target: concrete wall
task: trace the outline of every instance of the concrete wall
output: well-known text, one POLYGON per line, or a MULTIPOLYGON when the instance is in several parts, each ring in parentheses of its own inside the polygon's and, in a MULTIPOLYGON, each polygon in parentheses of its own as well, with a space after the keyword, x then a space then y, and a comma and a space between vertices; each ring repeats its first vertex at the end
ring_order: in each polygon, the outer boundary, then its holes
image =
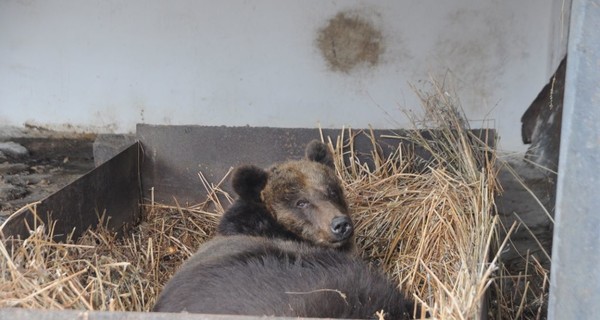
POLYGON ((135 130, 135 123, 269 126, 286 127, 337 127, 341 126, 391 128, 408 126, 403 110, 420 110, 410 84, 421 87, 430 74, 445 75, 454 82, 468 116, 478 128, 481 119, 492 119, 501 136, 501 148, 519 151, 524 149, 520 140, 520 117, 557 66, 565 47, 568 21, 569 0, 499 1, 495 0, 349 1, 302 0, 290 1, 267 0, 257 1, 132 0, 126 1, 88 0, 5 0, 0 2, 0 125, 11 126, 36 125, 54 129, 121 133, 135 130), (317 39, 338 13, 365 24, 375 37, 376 57, 344 72, 329 65, 317 39))

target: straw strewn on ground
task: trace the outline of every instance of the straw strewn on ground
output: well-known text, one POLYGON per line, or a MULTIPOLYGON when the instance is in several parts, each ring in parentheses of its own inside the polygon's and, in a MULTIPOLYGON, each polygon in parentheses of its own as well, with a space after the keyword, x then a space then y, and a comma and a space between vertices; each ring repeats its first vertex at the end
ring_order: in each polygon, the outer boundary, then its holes
MULTIPOLYGON (((485 291, 493 281, 493 272, 499 267, 495 256, 489 256, 493 246, 497 220, 491 213, 494 207, 494 194, 497 190, 494 152, 468 131, 457 101, 435 84, 432 94, 419 93, 426 112, 426 119, 414 119, 421 129, 431 129, 429 139, 417 132, 407 138, 397 138, 400 146, 419 146, 432 154, 430 159, 420 159, 407 148, 399 148, 398 152, 386 158, 374 151, 372 166, 358 161, 352 149, 355 134, 366 134, 375 139, 370 133, 345 130, 341 139, 330 143, 336 155, 336 169, 343 182, 357 228, 356 237, 361 255, 383 269, 406 292, 422 303, 432 316, 439 319, 472 319, 477 317, 485 291), (345 163, 344 157, 354 160, 345 163)), ((200 244, 210 238, 219 218, 230 199, 218 186, 211 185, 200 176, 210 196, 205 202, 190 208, 170 207, 153 204, 146 206, 144 221, 121 240, 102 228, 88 232, 78 241, 59 244, 51 240, 52 229, 48 226, 32 226, 33 231, 28 239, 15 242, 10 252, 4 242, 0 247, 0 307, 13 306, 29 308, 146 311, 150 309, 162 287, 183 260, 193 253, 200 244)))
POLYGON ((34 226, 28 239, 12 241, 12 247, 5 241, 0 246, 0 307, 43 308, 124 311, 148 311, 153 305, 163 285, 172 275, 180 264, 195 251, 198 246, 210 237, 223 209, 216 197, 219 190, 215 187, 206 202, 190 208, 173 207, 154 204, 146 207, 144 221, 122 238, 100 226, 95 230, 89 230, 76 242, 69 240, 64 243, 57 243, 52 240, 52 229, 44 225, 34 226), (208 212, 205 207, 212 207, 208 212))
POLYGON ((494 206, 494 194, 497 189, 494 167, 494 153, 481 141, 470 134, 466 127, 457 105, 446 92, 437 91, 431 95, 420 94, 428 118, 416 121, 426 132, 418 131, 401 141, 405 145, 423 148, 431 155, 431 159, 421 159, 413 155, 395 153, 385 160, 377 153, 372 154, 375 161, 372 169, 356 160, 349 166, 343 166, 341 155, 350 150, 350 146, 337 141, 335 145, 338 172, 344 182, 357 226, 357 240, 364 257, 376 262, 401 285, 405 291, 412 294, 425 305, 432 316, 442 319, 471 319, 478 315, 486 288, 490 285, 496 264, 489 255, 497 221, 491 214, 494 206))

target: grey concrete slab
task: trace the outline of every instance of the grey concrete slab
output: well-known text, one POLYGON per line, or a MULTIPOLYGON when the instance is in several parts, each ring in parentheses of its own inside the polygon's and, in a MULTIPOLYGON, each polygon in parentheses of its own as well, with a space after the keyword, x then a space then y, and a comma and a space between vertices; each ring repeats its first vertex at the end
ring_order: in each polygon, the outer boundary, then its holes
MULTIPOLYGON (((137 136, 142 145, 144 160, 142 164, 142 183, 144 199, 150 198, 150 189, 154 188, 154 199, 159 203, 173 204, 175 198, 182 204, 193 204, 202 201, 206 195, 198 175, 200 171, 212 183, 218 183, 231 168, 243 164, 252 164, 262 167, 268 167, 274 163, 292 159, 298 159, 303 156, 306 144, 312 140, 321 138, 318 129, 291 128, 242 127, 173 126, 138 125, 137 136)), ((357 149, 365 151, 369 150, 370 142, 365 136, 357 137, 357 149)), ((323 133, 335 140, 342 130, 326 129, 323 133)), ((388 139, 388 145, 397 147, 399 140, 388 139)), ((228 180, 223 186, 226 191, 230 191, 228 180)), ((385 133, 393 134, 390 130, 385 133)))
POLYGON ((23 320, 28 320, 32 319, 41 320, 165 320, 169 319, 178 320, 247 320, 270 319, 279 320, 302 319, 306 318, 275 317, 227 315, 210 315, 202 314, 180 313, 176 314, 172 313, 131 312, 90 311, 76 310, 35 310, 16 308, 0 308, 0 319, 23 320))
MULTIPOLYGON (((303 157, 306 144, 314 139, 320 139, 319 129, 297 128, 185 126, 166 126, 139 124, 137 128, 137 137, 142 145, 144 156, 141 167, 142 177, 142 193, 145 200, 150 198, 152 188, 155 201, 165 204, 174 204, 174 198, 181 204, 194 204, 204 200, 206 193, 198 175, 200 171, 210 183, 217 184, 231 168, 244 164, 253 164, 265 168, 275 163, 291 159, 298 159, 303 157)), ((408 130, 373 130, 381 149, 377 151, 385 156, 397 149, 401 141, 398 137, 406 137, 408 130)), ((363 161, 369 162, 373 148, 372 142, 366 134, 356 134, 353 149, 363 161)), ((474 134, 492 146, 495 137, 493 131, 473 130, 474 134)), ((342 129, 322 129, 323 136, 335 142, 342 133, 342 129)), ((230 193, 231 188, 227 179, 221 187, 230 193)), ((423 158, 428 158, 425 150, 415 150, 423 158)), ((355 134, 361 130, 352 130, 355 134)), ((415 149, 405 144, 404 147, 415 149)))
MULTIPOLYGON (((86 174, 70 184, 44 199, 36 207, 38 216, 44 221, 51 219, 57 221, 55 228, 55 238, 60 241, 75 229, 74 235, 76 239, 88 227, 97 225, 99 215, 105 213, 110 217, 108 226, 119 231, 123 226, 135 224, 140 216, 140 199, 139 166, 139 145, 136 143, 99 167, 86 174)), ((33 227, 34 215, 29 209, 13 214, 4 224, 0 232, 4 237, 15 236, 28 236, 28 230, 25 225, 24 220, 33 227)))
POLYGON ((136 141, 135 135, 131 134, 98 134, 95 139, 93 143, 93 151, 94 163, 96 167, 107 161, 112 158, 116 155, 124 150, 136 141))
POLYGON ((600 176, 597 171, 600 160, 600 131, 598 127, 600 120, 600 42, 600 7, 597 1, 573 0, 571 12, 567 67, 559 167, 558 173, 556 205, 548 315, 550 319, 596 319, 600 313, 600 215, 598 211, 600 200, 598 193, 600 186, 600 176))

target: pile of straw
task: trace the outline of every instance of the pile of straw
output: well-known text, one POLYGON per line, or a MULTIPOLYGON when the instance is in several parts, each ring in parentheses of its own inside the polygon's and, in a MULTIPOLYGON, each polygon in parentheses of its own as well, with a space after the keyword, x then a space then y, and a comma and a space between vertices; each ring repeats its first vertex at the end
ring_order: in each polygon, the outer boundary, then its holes
POLYGON ((357 243, 364 257, 378 264, 408 293, 414 296, 435 319, 472 319, 479 315, 486 290, 491 285, 492 275, 497 266, 495 258, 489 256, 498 220, 492 213, 494 206, 494 194, 497 190, 494 153, 480 140, 468 131, 455 101, 446 92, 436 91, 433 95, 419 94, 426 112, 425 121, 412 121, 420 124, 420 130, 401 140, 403 144, 425 149, 431 158, 420 158, 413 154, 402 154, 403 147, 398 148, 398 152, 384 159, 378 151, 373 153, 374 165, 370 166, 355 159, 349 166, 342 163, 345 153, 351 152, 352 132, 348 134, 351 138, 336 140, 335 147, 338 173, 344 182, 357 227, 357 243))
MULTIPOLYGON (((417 131, 407 138, 398 138, 399 150, 385 159, 379 152, 373 152, 373 165, 360 162, 353 151, 353 138, 358 134, 367 134, 375 141, 371 133, 346 130, 338 141, 329 141, 336 156, 336 170, 343 182, 356 225, 357 244, 361 255, 385 271, 406 292, 420 302, 431 316, 440 319, 470 319, 478 317, 486 290, 493 281, 493 272, 498 268, 497 257, 491 255, 498 219, 491 214, 494 207, 494 194, 497 190, 494 152, 469 132, 455 100, 438 86, 433 94, 419 94, 426 112, 426 121, 413 121, 430 134, 424 135, 417 131), (428 151, 431 157, 419 158, 405 146, 416 146, 428 151)), ((138 311, 148 311, 154 303, 158 293, 183 260, 190 256, 202 242, 211 237, 219 217, 227 206, 220 199, 232 200, 216 185, 211 185, 200 176, 210 196, 205 202, 189 208, 163 206, 151 203, 146 208, 143 222, 121 239, 102 227, 89 231, 80 239, 63 243, 52 242, 52 226, 31 226, 31 235, 25 240, 4 241, 0 246, 0 307, 138 311)))
MULTIPOLYGON (((86 231, 76 242, 70 238, 62 244, 52 240, 53 228, 42 224, 31 227, 30 237, 23 240, 6 240, 0 243, 0 307, 9 307, 119 311, 150 311, 161 289, 183 261, 195 252, 196 248, 210 237, 223 210, 217 198, 217 189, 204 203, 188 208, 175 207, 152 204, 146 207, 144 221, 124 237, 118 238, 116 234, 103 227, 102 219, 98 228, 86 231), (219 212, 207 211, 205 207, 211 207, 219 212)), ((35 205, 28 209, 36 215, 35 205)))

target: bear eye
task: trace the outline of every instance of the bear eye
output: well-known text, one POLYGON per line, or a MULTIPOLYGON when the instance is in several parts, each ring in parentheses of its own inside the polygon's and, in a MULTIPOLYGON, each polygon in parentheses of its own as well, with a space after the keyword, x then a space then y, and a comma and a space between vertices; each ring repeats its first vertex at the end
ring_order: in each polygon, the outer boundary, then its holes
POLYGON ((300 208, 307 208, 309 206, 310 202, 308 200, 304 199, 300 199, 296 202, 296 206, 300 208))
POLYGON ((327 193, 328 197, 333 200, 336 200, 338 198, 338 194, 337 193, 334 189, 330 188, 328 188, 327 193))

